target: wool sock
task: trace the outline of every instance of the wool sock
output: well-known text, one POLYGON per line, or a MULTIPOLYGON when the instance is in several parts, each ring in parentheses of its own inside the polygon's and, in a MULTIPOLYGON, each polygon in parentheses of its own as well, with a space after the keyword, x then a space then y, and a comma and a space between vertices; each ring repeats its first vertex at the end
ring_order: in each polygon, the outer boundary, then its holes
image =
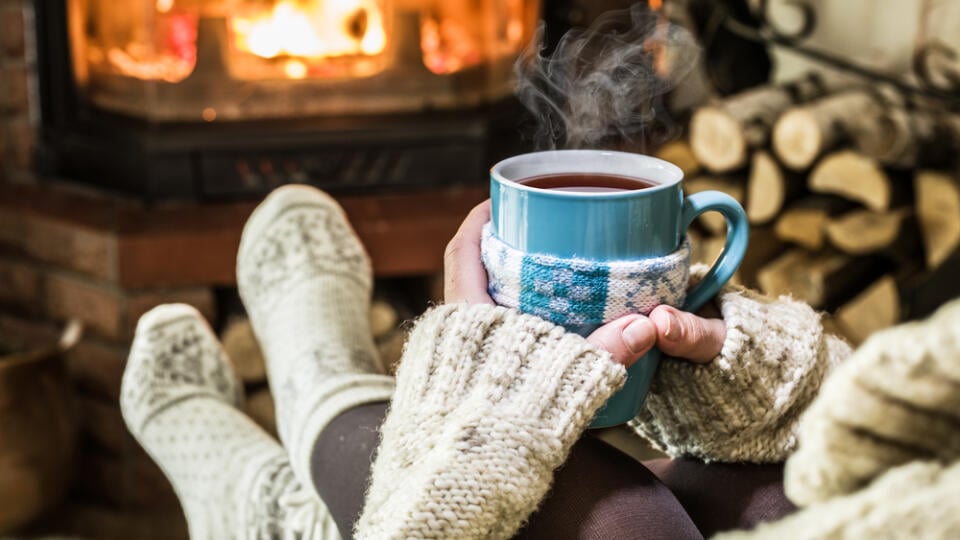
POLYGON ((140 319, 122 380, 121 409, 129 430, 159 465, 174 487, 186 516, 191 538, 195 540, 290 538, 340 538, 328 510, 310 490, 304 490, 294 476, 285 452, 277 443, 237 408, 242 400, 242 388, 213 333, 195 309, 180 303, 156 307, 140 319))
POLYGON ((369 311, 372 281, 370 262, 343 211, 331 197, 311 187, 290 185, 277 189, 253 212, 244 229, 238 254, 237 273, 239 292, 265 355, 269 381, 275 398, 278 430, 295 472, 302 483, 311 485, 311 454, 321 432, 334 417, 353 407, 370 402, 389 400, 393 390, 393 378, 384 375, 369 327, 369 311))

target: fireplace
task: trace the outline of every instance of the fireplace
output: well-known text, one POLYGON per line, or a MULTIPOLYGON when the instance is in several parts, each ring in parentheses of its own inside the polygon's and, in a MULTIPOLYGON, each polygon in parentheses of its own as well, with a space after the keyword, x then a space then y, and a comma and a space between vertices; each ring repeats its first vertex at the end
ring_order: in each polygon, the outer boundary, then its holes
POLYGON ((53 174, 150 199, 217 200, 260 196, 283 182, 304 182, 338 193, 482 182, 486 165, 518 147, 516 105, 511 98, 512 63, 531 38, 541 7, 537 0, 63 0, 36 1, 40 89, 42 114, 41 166, 53 174))

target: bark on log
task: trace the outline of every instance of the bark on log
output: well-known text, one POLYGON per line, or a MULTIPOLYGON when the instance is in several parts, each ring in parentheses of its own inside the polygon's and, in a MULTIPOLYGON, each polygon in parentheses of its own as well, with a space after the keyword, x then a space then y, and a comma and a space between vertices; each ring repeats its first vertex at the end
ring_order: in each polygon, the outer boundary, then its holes
MULTIPOLYGON (((720 191, 729 195, 742 205, 744 200, 744 184, 740 179, 729 177, 702 176, 683 181, 683 188, 685 193, 690 194, 713 190, 720 191)), ((698 217, 698 222, 709 232, 714 235, 721 235, 725 232, 726 222, 723 216, 717 212, 707 212, 698 217)))
POLYGON ((875 211, 887 211, 895 204, 909 199, 907 183, 893 178, 873 159, 851 150, 843 150, 826 155, 813 169, 808 179, 808 186, 812 192, 837 195, 858 202, 875 211))
POLYGON ((714 173, 723 173, 738 169, 747 163, 748 149, 763 146, 767 142, 772 125, 784 110, 796 104, 810 101, 850 85, 850 81, 845 78, 812 74, 787 84, 778 86, 764 86, 748 90, 699 109, 693 113, 690 124, 690 143, 695 156, 702 165, 714 173))
POLYGON ((850 90, 821 98, 805 105, 789 109, 777 120, 773 130, 772 143, 774 150, 784 164, 795 170, 804 170, 811 166, 821 154, 847 140, 853 141, 858 134, 872 131, 863 128, 877 123, 885 107, 877 95, 865 90, 850 90))
POLYGON ((778 238, 784 241, 799 245, 811 250, 817 250, 823 248, 825 241, 825 232, 827 224, 832 217, 848 212, 855 204, 840 197, 825 195, 813 195, 797 201, 781 214, 774 226, 774 230, 778 238))
POLYGON ((855 257, 832 251, 812 252, 796 248, 785 253, 761 269, 757 278, 760 288, 764 293, 775 296, 790 294, 817 309, 833 309, 841 305, 860 292, 863 286, 889 270, 889 265, 881 259, 873 257, 855 257))
POLYGON ((908 110, 901 107, 889 107, 876 120, 853 137, 854 143, 859 151, 885 165, 903 168, 913 168, 919 166, 934 166, 947 164, 956 158, 956 149, 960 144, 960 116, 929 110, 908 110))
POLYGON ((936 171, 920 171, 915 176, 916 210, 922 233, 928 268, 936 268, 960 246, 960 184, 956 176, 936 171))
POLYGON ((805 191, 805 179, 798 174, 785 170, 769 152, 759 149, 752 157, 746 192, 746 212, 751 223, 759 225, 768 223, 776 217, 787 203, 805 191))

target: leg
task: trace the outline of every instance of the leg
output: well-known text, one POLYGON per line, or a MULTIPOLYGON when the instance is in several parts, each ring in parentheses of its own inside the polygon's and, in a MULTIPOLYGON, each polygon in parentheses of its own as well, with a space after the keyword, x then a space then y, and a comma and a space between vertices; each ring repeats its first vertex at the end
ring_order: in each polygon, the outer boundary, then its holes
POLYGON ((761 522, 776 520, 794 511, 796 507, 785 497, 783 485, 783 464, 741 464, 705 463, 690 459, 661 459, 644 463, 676 496, 704 535, 709 537, 720 531, 752 528, 761 522))
MULTIPOLYGON (((678 501, 658 479, 639 463, 588 434, 575 444, 568 460, 557 472, 553 488, 541 506, 517 537, 528 539, 549 539, 572 538, 613 540, 637 538, 640 530, 643 538, 659 538, 670 540, 702 537, 678 501)), ((350 538, 353 524, 361 512, 375 446, 379 443, 377 429, 386 413, 387 403, 375 403, 358 407, 342 414, 330 423, 319 439, 313 458, 314 482, 322 498, 329 503, 330 510, 344 538, 350 538)))
POLYGON ((361 513, 376 449, 379 443, 379 428, 387 414, 388 402, 375 402, 358 406, 343 413, 331 421, 319 437, 311 459, 311 470, 314 484, 320 496, 327 504, 344 540, 352 537, 353 527, 361 513))
POLYGON ((673 494, 643 465, 600 440, 587 434, 575 444, 568 459, 556 474, 553 487, 542 505, 521 532, 519 538, 552 539, 568 538, 606 540, 643 538, 668 540, 699 539, 703 537, 673 494))
POLYGON ((241 387, 212 332, 194 308, 183 305, 163 305, 145 314, 139 322, 123 377, 121 393, 121 408, 127 427, 161 468, 174 487, 186 516, 191 538, 198 540, 242 538, 338 538, 337 530, 326 508, 297 482, 282 448, 237 408, 241 400, 241 387))

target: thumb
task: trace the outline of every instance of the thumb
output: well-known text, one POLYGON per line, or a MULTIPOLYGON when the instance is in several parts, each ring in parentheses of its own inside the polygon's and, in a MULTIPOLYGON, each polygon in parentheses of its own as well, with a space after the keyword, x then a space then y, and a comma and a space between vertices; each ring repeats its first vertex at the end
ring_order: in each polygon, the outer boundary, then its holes
POLYGON ((726 337, 726 325, 722 319, 704 318, 669 306, 661 305, 654 309, 649 316, 657 330, 657 345, 662 352, 667 355, 700 363, 707 363, 719 355, 726 337))
POLYGON ((656 342, 657 334, 656 328, 648 318, 641 315, 633 314, 619 318, 600 327, 586 338, 588 342, 611 353, 614 361, 623 365, 629 367, 650 350, 656 342))

